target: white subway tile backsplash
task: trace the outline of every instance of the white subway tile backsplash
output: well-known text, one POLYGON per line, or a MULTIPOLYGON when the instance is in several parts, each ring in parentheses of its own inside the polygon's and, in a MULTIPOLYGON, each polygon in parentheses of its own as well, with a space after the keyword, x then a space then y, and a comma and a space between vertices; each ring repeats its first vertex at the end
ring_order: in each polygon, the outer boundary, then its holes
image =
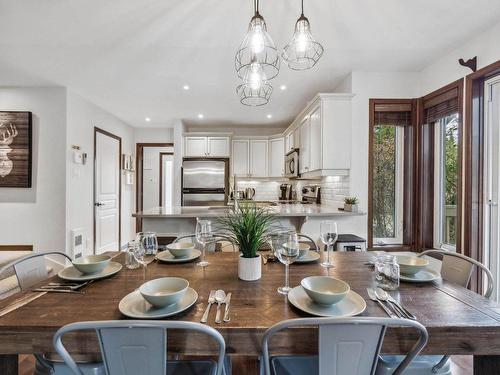
MULTIPOLYGON (((343 199, 350 195, 350 183, 349 176, 328 176, 317 180, 292 180, 289 182, 295 185, 297 193, 297 199, 301 200, 301 190, 304 185, 319 185, 321 188, 321 198, 323 204, 339 207, 343 207, 343 199)), ((254 188, 256 191, 255 200, 275 200, 279 199, 281 182, 269 181, 262 181, 240 180, 237 182, 238 186, 238 190, 242 190, 248 187, 254 188)))

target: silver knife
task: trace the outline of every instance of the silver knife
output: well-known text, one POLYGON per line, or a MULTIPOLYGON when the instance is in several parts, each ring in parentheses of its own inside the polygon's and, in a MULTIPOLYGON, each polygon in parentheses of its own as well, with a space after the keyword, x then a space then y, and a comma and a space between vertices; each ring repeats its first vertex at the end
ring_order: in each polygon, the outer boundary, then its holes
POLYGON ((417 320, 415 316, 408 310, 403 306, 388 293, 387 292, 387 297, 389 301, 399 308, 409 319, 413 320, 417 320))
POLYGON ((229 322, 230 320, 230 316, 229 312, 230 306, 230 302, 232 293, 231 292, 227 294, 225 304, 225 309, 223 321, 225 322, 229 322))

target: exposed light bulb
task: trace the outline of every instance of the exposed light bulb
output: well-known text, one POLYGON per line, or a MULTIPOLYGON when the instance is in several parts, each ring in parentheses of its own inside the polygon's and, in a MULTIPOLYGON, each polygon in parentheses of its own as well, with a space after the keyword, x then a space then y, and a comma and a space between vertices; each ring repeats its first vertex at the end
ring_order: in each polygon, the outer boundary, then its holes
POLYGON ((264 49, 265 45, 265 41, 261 25, 255 25, 252 32, 251 31, 250 41, 251 49, 253 54, 260 54, 264 49))
POLYGON ((262 84, 265 80, 265 77, 260 64, 254 61, 251 65, 248 79, 248 83, 252 90, 259 90, 262 84))
POLYGON ((303 53, 305 52, 307 48, 308 38, 306 33, 302 31, 303 32, 299 32, 296 39, 296 48, 297 52, 303 53))

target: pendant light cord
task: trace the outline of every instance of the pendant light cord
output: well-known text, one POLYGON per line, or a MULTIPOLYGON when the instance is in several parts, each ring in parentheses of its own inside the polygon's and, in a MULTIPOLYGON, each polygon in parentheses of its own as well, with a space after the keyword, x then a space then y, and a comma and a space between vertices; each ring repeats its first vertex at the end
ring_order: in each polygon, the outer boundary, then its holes
POLYGON ((304 14, 304 0, 301 0, 301 16, 305 15, 304 14))
POLYGON ((259 0, 254 0, 254 10, 255 14, 259 14, 259 0))

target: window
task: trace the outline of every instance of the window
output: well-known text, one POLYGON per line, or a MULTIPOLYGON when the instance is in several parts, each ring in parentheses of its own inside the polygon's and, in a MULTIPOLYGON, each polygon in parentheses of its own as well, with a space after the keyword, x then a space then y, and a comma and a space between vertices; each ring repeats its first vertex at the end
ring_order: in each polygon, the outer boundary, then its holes
POLYGON ((457 218, 458 188, 459 178, 458 174, 459 164, 458 155, 459 157, 459 115, 456 113, 439 119, 435 124, 435 164, 434 177, 436 182, 434 194, 436 198, 435 201, 435 217, 434 240, 434 247, 450 250, 455 250, 457 241, 457 228, 458 222, 457 218))
POLYGON ((382 247, 407 248, 413 245, 412 219, 413 211, 413 203, 412 188, 414 168, 414 146, 413 142, 414 136, 414 100, 395 100, 373 99, 370 102, 369 169, 368 247, 372 248, 382 247))

